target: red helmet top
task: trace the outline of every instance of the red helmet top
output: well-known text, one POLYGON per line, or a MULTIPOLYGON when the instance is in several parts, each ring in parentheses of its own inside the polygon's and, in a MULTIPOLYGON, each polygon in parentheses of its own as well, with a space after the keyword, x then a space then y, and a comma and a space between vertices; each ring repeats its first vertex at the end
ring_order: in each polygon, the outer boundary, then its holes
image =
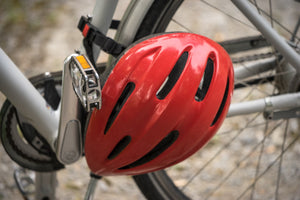
POLYGON ((145 173, 161 169, 177 163, 187 158, 204 145, 216 132, 222 123, 228 110, 233 89, 233 68, 230 58, 223 48, 208 38, 199 35, 187 33, 171 33, 154 37, 140 42, 128 49, 119 59, 115 67, 108 78, 102 90, 102 110, 94 110, 91 116, 86 136, 85 149, 86 158, 89 166, 93 172, 99 175, 109 175, 128 174, 133 175, 145 173))

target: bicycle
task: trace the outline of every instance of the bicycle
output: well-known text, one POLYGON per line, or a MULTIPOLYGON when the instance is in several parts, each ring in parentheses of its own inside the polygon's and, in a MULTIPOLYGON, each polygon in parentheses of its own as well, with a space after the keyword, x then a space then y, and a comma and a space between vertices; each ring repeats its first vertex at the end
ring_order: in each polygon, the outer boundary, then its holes
MULTIPOLYGON (((282 172, 283 155, 292 147, 296 144, 298 137, 296 133, 294 137, 288 136, 288 123, 295 123, 291 120, 284 120, 278 124, 274 123, 279 119, 295 118, 299 117, 298 110, 299 105, 297 103, 299 96, 297 92, 299 89, 298 74, 294 72, 292 67, 282 60, 282 54, 295 66, 299 65, 299 55, 297 54, 292 58, 285 54, 290 47, 281 48, 277 47, 287 43, 276 44, 281 39, 275 38, 271 43, 275 43, 279 52, 269 52, 269 45, 264 38, 270 39, 270 36, 262 30, 264 37, 250 37, 224 42, 220 42, 229 53, 236 54, 232 59, 234 62, 242 65, 242 67, 235 71, 237 80, 235 93, 239 92, 238 87, 247 90, 253 86, 263 83, 263 85, 251 90, 267 90, 272 92, 266 94, 268 97, 262 100, 253 101, 252 99, 262 98, 259 93, 253 96, 249 95, 244 95, 249 104, 236 104, 242 107, 236 107, 232 106, 229 115, 235 115, 248 114, 260 112, 264 113, 263 116, 258 114, 245 116, 248 122, 244 125, 252 125, 248 128, 257 131, 255 123, 266 119, 273 121, 261 124, 266 133, 259 133, 254 135, 254 142, 245 135, 247 128, 242 128, 233 120, 231 123, 238 128, 237 134, 225 142, 221 141, 227 136, 226 131, 217 135, 207 147, 211 153, 213 148, 219 145, 223 146, 216 151, 212 158, 218 157, 231 146, 231 150, 238 149, 232 154, 247 155, 236 161, 236 166, 223 176, 221 182, 211 187, 219 190, 232 176, 239 169, 245 170, 248 165, 252 173, 250 177, 254 178, 242 191, 237 194, 229 192, 228 198, 234 197, 243 198, 247 196, 250 198, 269 198, 274 195, 276 199, 281 198, 282 176, 282 172), (277 176, 274 192, 269 196, 256 191, 257 188, 261 189, 265 182, 259 182, 267 173, 274 165, 278 163, 277 176), (267 49, 267 53, 264 52, 250 57, 244 55, 240 56, 240 51, 246 52, 250 50, 254 50, 254 54, 258 49, 267 49), (270 151, 273 156, 274 152, 280 151, 278 156, 270 162, 266 164, 264 162, 271 158, 265 158, 263 154, 266 151, 270 151), (280 148, 266 143, 275 139, 271 137, 280 137, 280 148), (283 123, 285 125, 283 135, 279 136, 275 130, 278 130, 283 123), (243 149, 239 146, 232 145, 233 141, 237 140, 241 137, 243 149), (257 65, 245 66, 245 65, 258 60, 264 62, 257 65), (282 67, 277 67, 274 73, 274 67, 280 62, 282 67), (272 83, 276 83, 275 89, 270 89, 272 83), (252 156, 257 157, 252 161, 247 160, 252 156), (245 83, 239 79, 246 79, 245 83), (248 147, 256 142, 252 148, 248 147), (277 96, 272 96, 274 91, 277 96), (250 107, 252 109, 241 109, 250 107), (266 167, 261 171, 262 166, 266 167), (263 137, 257 142, 259 137, 263 137), (249 70, 251 67, 254 71, 249 70), (258 164, 254 167, 251 165, 258 164), (243 48, 239 45, 243 44, 243 48), (262 65, 261 69, 258 65, 262 65), (249 152, 243 152, 249 150, 249 152)), ((122 44, 127 46, 135 40, 150 34, 164 31, 168 24, 171 17, 182 3, 179 1, 170 1, 167 3, 160 1, 151 2, 148 4, 137 1, 132 1, 119 26, 115 40, 122 44), (137 23, 136 18, 142 20, 137 23), (140 8, 145 8, 146 12, 140 8), (141 23, 141 26, 135 25, 141 23)), ((165 172, 162 171, 135 177, 134 178, 148 199, 184 199, 189 198, 184 194, 174 185, 165 172)), ((190 182, 183 178, 183 184, 177 181, 178 174, 184 174, 183 170, 189 166, 183 163, 168 170, 168 174, 173 174, 176 180, 174 182, 182 186, 183 192, 189 192, 186 186, 190 186, 190 182)), ((299 39, 297 33, 299 26, 299 19, 298 24, 292 33, 290 38, 289 45, 293 47, 292 52, 299 51, 299 39)), ((219 174, 212 174, 211 177, 201 177, 207 184, 215 181, 221 175, 226 172, 221 171, 219 174)), ((204 190, 205 198, 218 198, 218 194, 210 189, 204 190)), ((246 15, 253 15, 248 19, 254 19, 254 9, 247 7, 241 12, 246 15)), ((205 167, 214 162, 214 159, 208 159, 208 164, 204 164, 205 167)), ((101 13, 94 13, 93 19, 104 19, 96 16, 101 13)), ((109 26, 111 19, 108 19, 105 26, 100 26, 101 28, 109 26)), ((112 11, 105 10, 105 16, 111 15, 112 11)), ((192 197, 196 199, 200 195, 191 193, 192 197)), ((247 5, 240 1, 232 1, 243 5, 247 5)), ((265 14, 263 10, 258 9, 259 13, 265 14)), ((190 190, 198 192, 198 188, 194 188, 190 190)), ((196 174, 200 173, 205 168, 201 168, 196 174)), ((174 19, 177 25, 181 23, 174 19)), ((189 27, 183 26, 189 31, 189 27)), ((295 67, 296 72, 299 71, 297 67, 295 67)), ((200 150, 199 156, 203 156, 200 150)), ((272 13, 270 17, 273 22, 272 13)), ((239 181, 235 186, 241 184, 239 181)), ((263 24, 263 28, 268 26, 263 24)), ((256 2, 252 3, 257 6, 256 2)), ((259 23, 260 19, 255 22, 259 23)), ((295 2, 295 6, 299 5, 295 2)))

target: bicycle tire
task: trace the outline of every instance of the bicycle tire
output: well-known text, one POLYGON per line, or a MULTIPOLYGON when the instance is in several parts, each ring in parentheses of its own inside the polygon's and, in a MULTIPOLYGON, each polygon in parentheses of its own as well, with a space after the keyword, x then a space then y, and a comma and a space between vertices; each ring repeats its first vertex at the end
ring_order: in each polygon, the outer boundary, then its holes
MULTIPOLYGON (((191 199, 178 187, 164 170, 155 172, 143 175, 135 176, 133 177, 138 186, 146 198, 149 199, 161 200, 168 199, 180 199, 184 200, 186 199, 191 199)), ((141 24, 137 29, 135 36, 133 37, 133 41, 135 41, 151 34, 157 33, 164 32, 168 25, 171 19, 181 5, 182 1, 162 0, 153 1, 141 24)), ((283 85, 281 83, 279 88, 283 87, 285 88, 280 90, 286 90, 287 85, 296 85, 290 82, 291 83, 286 84, 287 79, 286 81, 283 77, 283 81, 279 75, 279 79, 277 76, 275 82, 273 78, 271 81, 273 83, 284 82, 283 85)), ((266 139, 265 137, 261 143, 264 149, 264 144, 266 139)), ((253 198, 254 193, 252 192, 250 193, 251 199, 253 198)), ((260 78, 258 81, 264 82, 260 78)), ((198 197, 196 198, 202 198, 202 196, 198 197)), ((286 126, 288 127, 288 121, 286 126)), ((238 163, 239 166, 242 163, 238 163)), ((251 48, 246 50, 250 50, 251 48)), ((247 81, 246 87, 248 83, 247 81)), ((268 124, 268 122, 265 123, 268 124)))

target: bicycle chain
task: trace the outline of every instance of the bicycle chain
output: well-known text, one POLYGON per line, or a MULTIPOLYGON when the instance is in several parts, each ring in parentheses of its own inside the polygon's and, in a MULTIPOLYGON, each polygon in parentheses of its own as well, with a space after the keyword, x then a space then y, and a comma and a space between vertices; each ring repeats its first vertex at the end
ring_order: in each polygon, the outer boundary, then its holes
POLYGON ((8 107, 8 114, 6 120, 6 132, 9 134, 6 134, 8 141, 11 146, 15 151, 16 153, 25 159, 31 162, 35 162, 40 163, 47 162, 47 161, 46 157, 45 160, 38 159, 28 155, 24 152, 18 146, 15 142, 11 133, 12 131, 11 127, 12 125, 13 115, 15 114, 16 116, 16 112, 14 108, 14 107, 10 107, 9 109, 8 107))
POLYGON ((234 64, 246 62, 253 61, 260 59, 264 59, 269 58, 275 55, 276 54, 272 52, 268 52, 266 53, 256 54, 249 56, 240 57, 236 58, 230 58, 232 59, 232 63, 234 63, 234 64))
POLYGON ((5 118, 2 119, 6 121, 1 122, 5 124, 5 128, 1 134, 1 138, 3 146, 7 153, 11 158, 13 160, 18 164, 23 167, 32 170, 42 172, 49 172, 58 170, 64 167, 62 164, 57 161, 56 157, 49 155, 33 153, 37 151, 31 146, 28 143, 25 150, 23 145, 19 146, 17 141, 15 141, 15 137, 20 137, 19 133, 11 128, 17 124, 21 126, 16 120, 16 116, 17 114, 15 109, 9 102, 5 102, 6 106, 6 111, 7 113, 5 118))
MULTIPOLYGON (((232 59, 232 63, 236 63, 234 64, 245 62, 254 61, 260 59, 264 59, 269 58, 273 56, 277 56, 277 57, 281 55, 277 52, 268 52, 266 53, 256 54, 249 56, 240 57, 236 58, 230 58, 232 59)), ((300 49, 299 45, 294 45, 296 46, 292 46, 295 50, 297 52, 300 54, 300 49)))

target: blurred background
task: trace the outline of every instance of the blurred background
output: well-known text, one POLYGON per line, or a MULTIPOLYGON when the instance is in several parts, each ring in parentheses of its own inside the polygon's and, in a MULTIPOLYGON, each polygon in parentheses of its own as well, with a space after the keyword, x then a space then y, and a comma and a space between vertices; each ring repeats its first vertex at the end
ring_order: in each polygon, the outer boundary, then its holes
MULTIPOLYGON (((69 1, 59 0, 52 1, 42 0, 0 0, 0 46, 28 78, 48 71, 53 72, 62 70, 64 59, 81 45, 82 36, 80 32, 77 28, 77 23, 82 15, 91 14, 95 1, 91 0, 82 1, 80 0, 69 1)), ((67 166, 65 170, 61 170, 58 174, 58 184, 57 195, 58 199, 65 199, 76 200, 83 199, 89 179, 89 170, 83 157, 76 165, 67 166)), ((135 185, 131 177, 108 177, 100 181, 98 185, 96 199, 129 199, 144 199, 135 185)), ((13 174, 14 170, 18 168, 16 164, 12 162, 1 145, 0 148, 0 200, 13 199, 22 199, 14 183, 13 174)), ((114 19, 119 19, 127 6, 128 2, 122 0, 114 19)), ((0 92, 0 106, 4 102, 5 98, 0 92)))
MULTIPOLYGON (((64 59, 76 49, 80 46, 82 38, 81 34, 77 27, 80 16, 92 13, 95 0, 88 0, 84 1, 78 0, 69 1, 59 0, 50 1, 44 0, 0 0, 0 46, 28 78, 48 71, 53 72, 62 70, 64 59)), ((200 30, 202 34, 216 41, 220 41, 240 36, 254 35, 258 34, 251 24, 229 2, 215 0, 210 2, 217 4, 222 3, 221 7, 229 10, 245 23, 241 25, 228 16, 221 14, 211 7, 204 4, 194 7, 188 2, 184 5, 183 9, 176 13, 176 18, 170 25, 169 30, 193 31, 200 30), (182 20, 188 19, 194 15, 200 15, 202 20, 198 22, 190 20, 186 23, 185 27, 178 27, 182 20)), ((72 200, 83 199, 89 178, 89 170, 83 157, 80 162, 67 167, 59 172, 57 177, 59 182, 57 192, 58 199, 68 199, 72 200)), ((131 178, 132 177, 106 177, 101 181, 99 181, 97 188, 96 199, 104 199, 109 200, 118 199, 123 200, 144 199, 131 178)), ((14 183, 13 176, 13 171, 18 168, 6 154, 1 145, 0 150, 0 200, 5 199, 22 199, 14 183)), ((299 7, 292 7, 281 0, 274 1, 278 7, 282 8, 282 14, 289 12, 291 17, 287 19, 293 26, 297 15, 299 18, 299 7)), ((128 0, 121 0, 113 19, 120 19, 129 2, 128 0)), ((5 98, 0 92, 0 106, 4 102, 5 98)), ((101 55, 100 60, 106 60, 106 55, 101 55)))

